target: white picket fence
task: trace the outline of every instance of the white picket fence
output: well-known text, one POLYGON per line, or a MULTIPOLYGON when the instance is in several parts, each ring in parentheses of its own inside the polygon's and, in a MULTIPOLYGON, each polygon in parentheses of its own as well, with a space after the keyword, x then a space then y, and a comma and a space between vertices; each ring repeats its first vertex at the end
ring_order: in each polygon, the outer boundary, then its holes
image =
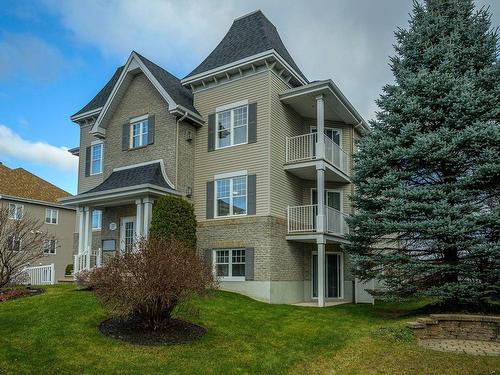
POLYGON ((34 285, 51 285, 55 284, 55 268, 54 264, 49 264, 51 265, 46 265, 30 267, 25 268, 24 271, 28 274, 29 278, 29 284, 34 285))

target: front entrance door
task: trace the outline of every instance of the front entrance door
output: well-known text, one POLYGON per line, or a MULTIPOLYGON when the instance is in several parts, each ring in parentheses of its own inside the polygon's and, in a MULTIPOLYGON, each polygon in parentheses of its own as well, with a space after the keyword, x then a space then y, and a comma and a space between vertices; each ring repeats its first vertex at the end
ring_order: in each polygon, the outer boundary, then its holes
POLYGON ((120 240, 121 247, 122 252, 132 250, 134 245, 135 237, 135 227, 136 217, 126 217, 121 219, 120 240))
MULTIPOLYGON (((343 286, 342 275, 342 253, 326 253, 325 272, 325 298, 342 298, 343 295, 342 290, 343 286)), ((313 253, 312 258, 312 296, 314 299, 318 298, 318 258, 317 253, 313 253)))

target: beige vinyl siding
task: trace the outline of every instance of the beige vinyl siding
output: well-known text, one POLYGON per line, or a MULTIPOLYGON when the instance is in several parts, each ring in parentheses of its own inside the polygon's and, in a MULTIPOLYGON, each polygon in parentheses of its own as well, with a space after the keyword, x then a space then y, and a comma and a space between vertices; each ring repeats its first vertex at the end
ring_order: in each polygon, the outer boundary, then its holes
MULTIPOLYGON (((103 174, 94 175, 86 177, 85 175, 86 153, 87 147, 91 146, 92 142, 99 140, 88 132, 92 129, 92 125, 84 125, 80 127, 80 149, 79 153, 78 176, 78 194, 82 193, 91 189, 100 184, 103 180, 103 174)), ((104 154, 106 152, 104 149, 104 154)))
POLYGON ((269 155, 270 151, 269 142, 270 137, 269 110, 269 71, 260 73, 194 93, 194 105, 207 123, 198 130, 195 144, 195 174, 194 193, 195 209, 198 221, 206 221, 206 183, 213 180, 216 174, 247 170, 248 174, 256 174, 257 178, 256 195, 256 215, 269 215, 269 155), (245 144, 208 152, 208 115, 215 112, 217 107, 244 100, 257 103, 257 143, 245 144))
POLYGON ((285 218, 287 206, 302 205, 302 180, 284 170, 284 164, 286 160, 286 137, 290 137, 306 133, 310 130, 304 126, 304 120, 294 111, 289 107, 285 106, 279 99, 279 94, 288 89, 288 86, 272 72, 270 81, 271 113, 271 190, 270 194, 271 198, 271 211, 272 215, 285 218))

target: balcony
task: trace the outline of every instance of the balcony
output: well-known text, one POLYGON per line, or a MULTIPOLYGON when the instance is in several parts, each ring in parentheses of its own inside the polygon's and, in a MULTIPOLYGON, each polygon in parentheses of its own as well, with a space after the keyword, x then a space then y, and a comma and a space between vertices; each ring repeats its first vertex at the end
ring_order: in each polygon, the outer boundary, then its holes
MULTIPOLYGON (((287 211, 287 223, 288 239, 292 239, 294 235, 299 237, 306 235, 316 234, 320 233, 317 228, 317 215, 318 207, 316 203, 312 205, 292 206, 288 206, 287 211)), ((336 237, 343 238, 349 233, 349 227, 346 220, 347 215, 331 207, 325 206, 325 230, 323 234, 331 235, 336 237)))
POLYGON ((324 157, 317 156, 317 133, 308 133, 302 135, 286 138, 286 156, 285 169, 301 178, 306 179, 314 180, 316 172, 316 161, 324 159, 327 170, 325 176, 326 181, 350 183, 348 171, 349 157, 345 151, 331 139, 324 134, 324 157))

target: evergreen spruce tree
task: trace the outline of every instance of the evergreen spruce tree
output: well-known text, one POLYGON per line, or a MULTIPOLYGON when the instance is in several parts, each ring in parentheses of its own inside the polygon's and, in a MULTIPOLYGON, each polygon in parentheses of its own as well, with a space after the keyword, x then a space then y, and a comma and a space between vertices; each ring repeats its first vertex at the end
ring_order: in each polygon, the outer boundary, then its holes
POLYGON ((385 290, 381 295, 386 297, 437 296, 448 305, 481 304, 488 297, 499 293, 500 285, 500 194, 500 74, 497 31, 491 29, 491 17, 487 9, 476 10, 472 0, 427 0, 422 4, 415 1, 408 28, 395 31, 395 56, 389 59, 395 82, 385 86, 377 103, 380 109, 371 125, 373 131, 360 139, 352 180, 356 187, 353 197, 355 212, 350 221, 352 232, 347 250, 352 256, 356 275, 362 279, 378 278, 384 281, 385 290))

